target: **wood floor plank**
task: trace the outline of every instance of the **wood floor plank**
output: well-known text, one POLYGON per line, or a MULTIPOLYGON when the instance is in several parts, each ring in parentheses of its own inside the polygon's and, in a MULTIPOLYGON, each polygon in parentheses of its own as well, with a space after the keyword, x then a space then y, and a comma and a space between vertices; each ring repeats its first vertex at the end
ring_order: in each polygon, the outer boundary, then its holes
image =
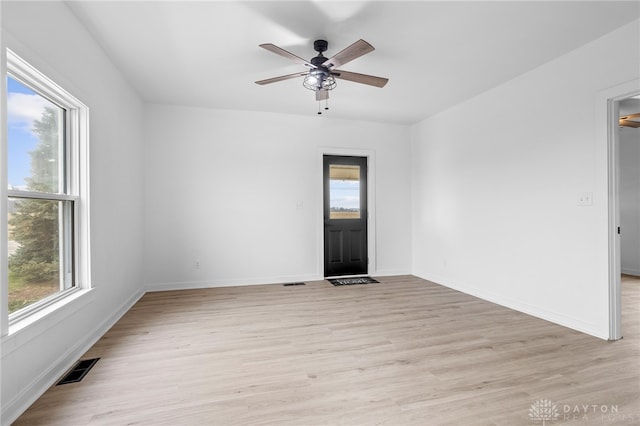
POLYGON ((532 425, 528 410, 537 400, 552 400, 561 411, 553 424, 640 424, 640 278, 623 277, 623 341, 608 342, 501 307, 412 276, 379 277, 380 284, 334 287, 325 281, 310 282, 303 286, 267 285, 148 293, 82 358, 102 358, 82 382, 51 388, 16 421, 15 425, 361 425, 369 424, 408 425, 532 425), (601 413, 564 413, 564 409, 588 405, 617 410, 606 417, 601 413))

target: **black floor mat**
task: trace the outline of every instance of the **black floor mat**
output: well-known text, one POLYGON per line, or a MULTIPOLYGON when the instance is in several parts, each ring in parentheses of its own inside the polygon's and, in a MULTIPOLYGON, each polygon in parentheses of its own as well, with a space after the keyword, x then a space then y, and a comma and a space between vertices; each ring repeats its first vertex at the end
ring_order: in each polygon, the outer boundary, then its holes
POLYGON ((354 278, 345 278, 331 279, 327 280, 333 285, 336 286, 355 285, 375 283, 379 283, 380 282, 370 277, 356 277, 354 278))

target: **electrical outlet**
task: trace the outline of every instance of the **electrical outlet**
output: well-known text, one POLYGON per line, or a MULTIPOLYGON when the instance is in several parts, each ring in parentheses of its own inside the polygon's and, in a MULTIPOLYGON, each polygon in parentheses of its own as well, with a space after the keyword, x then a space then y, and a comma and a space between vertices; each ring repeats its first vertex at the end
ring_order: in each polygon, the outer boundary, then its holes
POLYGON ((577 201, 577 205, 580 206, 592 206, 593 204, 593 193, 591 192, 583 192, 578 194, 577 201))
POLYGON ((196 269, 200 269, 200 260, 198 259, 196 259, 194 263, 195 270, 196 269))

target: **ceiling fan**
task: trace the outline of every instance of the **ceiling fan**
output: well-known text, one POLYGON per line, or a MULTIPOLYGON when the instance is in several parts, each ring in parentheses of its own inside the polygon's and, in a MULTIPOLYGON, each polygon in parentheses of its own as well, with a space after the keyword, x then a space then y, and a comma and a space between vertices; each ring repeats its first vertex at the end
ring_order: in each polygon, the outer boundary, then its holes
POLYGON ((336 78, 378 87, 384 87, 389 79, 359 73, 344 71, 336 68, 375 50, 373 46, 364 40, 360 39, 330 58, 326 58, 323 54, 328 48, 328 42, 324 40, 314 40, 314 51, 319 52, 317 56, 308 61, 271 43, 259 44, 263 48, 307 67, 308 71, 295 73, 254 82, 260 85, 273 83, 298 77, 304 77, 303 86, 308 89, 314 91, 317 101, 327 100, 329 96, 329 90, 336 88, 336 78))

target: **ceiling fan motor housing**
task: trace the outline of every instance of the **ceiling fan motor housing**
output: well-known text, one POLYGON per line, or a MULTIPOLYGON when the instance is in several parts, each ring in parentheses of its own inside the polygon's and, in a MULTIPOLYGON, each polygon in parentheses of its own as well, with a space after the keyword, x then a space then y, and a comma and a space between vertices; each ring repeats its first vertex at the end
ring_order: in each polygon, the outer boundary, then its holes
POLYGON ((311 59, 311 64, 312 64, 319 68, 326 68, 321 66, 326 60, 327 62, 327 58, 321 55, 320 55, 311 59))

